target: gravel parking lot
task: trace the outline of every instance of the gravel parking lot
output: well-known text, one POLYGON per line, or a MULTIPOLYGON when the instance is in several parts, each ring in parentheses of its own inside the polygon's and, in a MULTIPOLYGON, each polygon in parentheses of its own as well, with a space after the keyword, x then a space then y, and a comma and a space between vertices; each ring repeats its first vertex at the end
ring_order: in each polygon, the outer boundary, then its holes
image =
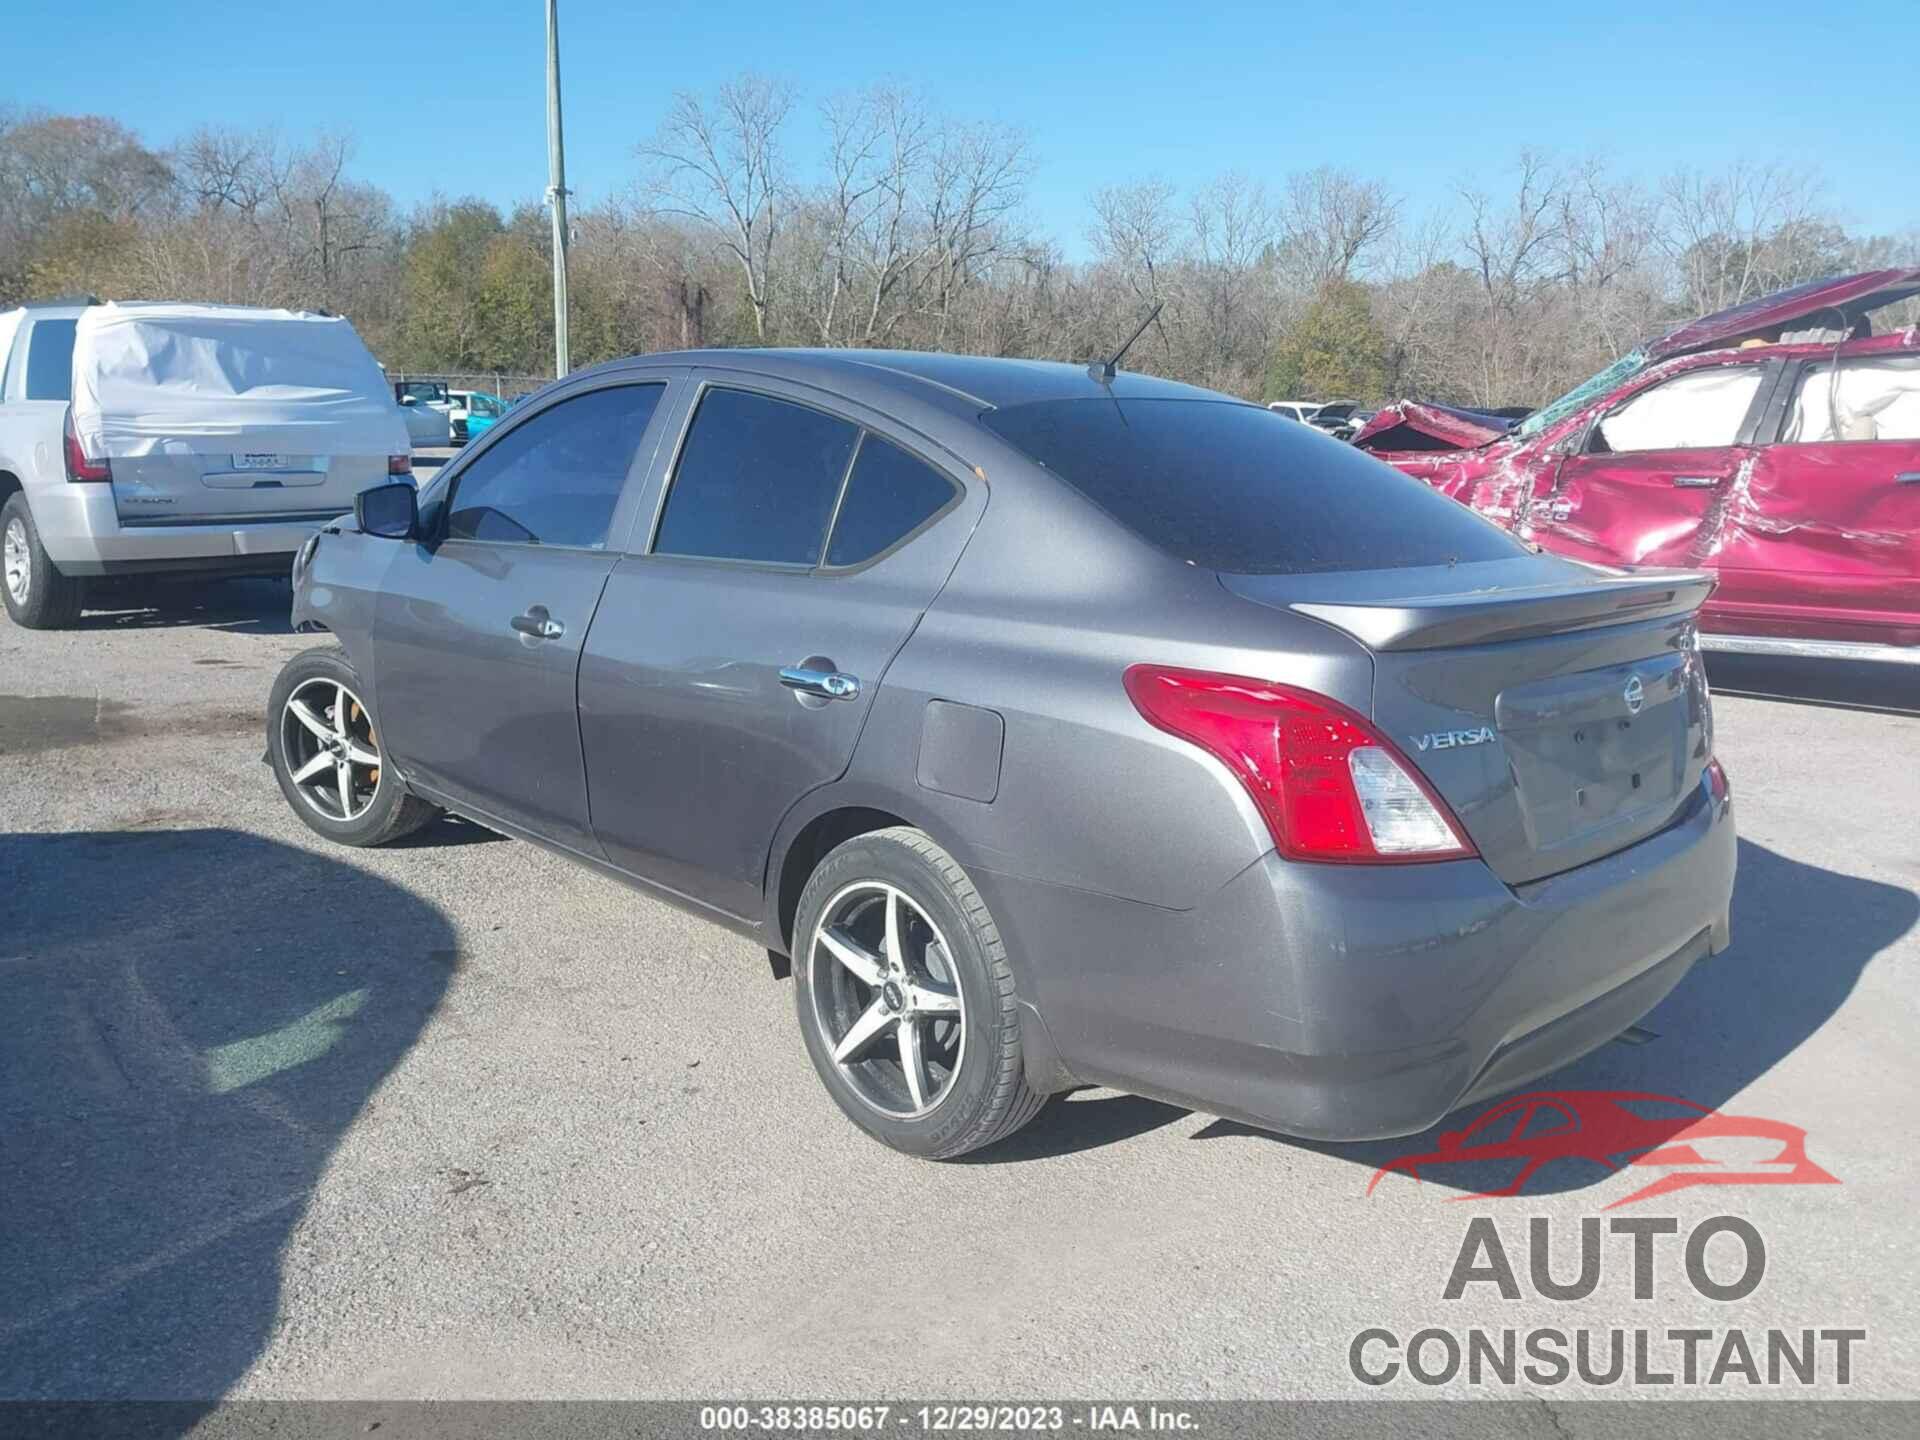
POLYGON ((1367 1183, 1378 1164, 1436 1141, 1315 1147, 1108 1091, 1076 1093, 999 1151, 939 1167, 872 1144, 836 1112, 802 1053, 787 985, 750 945, 526 846, 451 820, 382 853, 328 849, 292 817, 261 760, 264 697, 280 663, 316 639, 288 633, 284 584, 128 591, 72 633, 0 630, 0 995, 6 1222, 0 1232, 0 1392, 12 1397, 961 1396, 1150 1394, 1197 1398, 1499 1393, 1358 1385, 1348 1345, 1363 1328, 1692 1326, 1865 1329, 1844 1391, 1824 1362, 1818 1393, 1900 1397, 1920 1389, 1912 1102, 1920 1087, 1920 677, 1716 664, 1720 737, 1743 835, 1733 950, 1698 968, 1630 1043, 1611 1045, 1545 1084, 1656 1092, 1805 1128, 1808 1155, 1841 1184, 1693 1186, 1616 1213, 1751 1220, 1768 1250, 1764 1282, 1746 1299, 1715 1303, 1688 1289, 1672 1239, 1653 1304, 1633 1300, 1627 1240, 1609 1239, 1600 1286, 1586 1301, 1544 1300, 1525 1275, 1526 1217, 1552 1217, 1556 1274, 1575 1272, 1579 1222, 1646 1182, 1572 1162, 1541 1172, 1521 1198, 1475 1200, 1449 1184, 1367 1183), (1455 1302, 1441 1294, 1472 1217, 1493 1216, 1520 1270, 1520 1300, 1481 1283, 1455 1302))

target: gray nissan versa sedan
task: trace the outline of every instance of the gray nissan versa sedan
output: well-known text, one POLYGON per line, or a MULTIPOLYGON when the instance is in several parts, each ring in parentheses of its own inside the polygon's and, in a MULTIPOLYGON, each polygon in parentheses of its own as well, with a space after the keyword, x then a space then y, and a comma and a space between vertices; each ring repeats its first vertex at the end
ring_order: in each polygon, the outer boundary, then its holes
POLYGON ((1105 368, 918 354, 725 351, 652 356, 576 373, 525 402, 425 487, 374 487, 296 556, 294 622, 338 642, 290 661, 269 701, 269 755, 290 805, 320 835, 359 846, 394 838, 443 810, 536 842, 791 956, 800 1032, 829 1093, 858 1126, 908 1153, 950 1158, 1012 1134, 1053 1091, 1095 1082, 1322 1140, 1400 1135, 1567 1062, 1627 1028, 1727 939, 1736 839, 1692 623, 1710 582, 1696 573, 1611 573, 1531 551, 1461 506, 1326 435, 1224 396, 1105 368))

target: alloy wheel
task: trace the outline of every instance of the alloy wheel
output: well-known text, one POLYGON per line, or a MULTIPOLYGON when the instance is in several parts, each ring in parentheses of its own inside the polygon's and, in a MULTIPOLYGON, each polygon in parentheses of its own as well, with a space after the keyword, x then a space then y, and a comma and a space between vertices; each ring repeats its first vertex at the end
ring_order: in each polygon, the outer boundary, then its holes
POLYGON ((24 520, 16 515, 7 524, 3 541, 4 573, 5 583, 9 594, 17 605, 27 605, 32 582, 32 558, 24 520))
POLYGON ((329 678, 314 678, 296 687, 285 704, 281 722, 283 751, 289 777, 304 801, 323 817, 334 822, 353 822, 366 816, 378 791, 383 769, 376 736, 367 710, 347 686, 329 678))
POLYGON ((966 1039, 964 1002, 947 941, 926 911, 903 890, 881 881, 859 881, 840 890, 824 907, 812 936, 808 979, 814 1016, 836 1067, 862 1102, 891 1119, 919 1119, 932 1111, 947 1097, 964 1058, 966 1039))

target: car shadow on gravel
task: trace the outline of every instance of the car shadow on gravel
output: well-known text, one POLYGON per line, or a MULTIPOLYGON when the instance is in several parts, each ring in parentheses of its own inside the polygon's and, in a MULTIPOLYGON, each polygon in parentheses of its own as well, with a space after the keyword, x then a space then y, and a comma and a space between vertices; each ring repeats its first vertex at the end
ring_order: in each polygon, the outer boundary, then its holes
MULTIPOLYGON (((334 1148, 384 1078, 414 1044, 448 984, 458 940, 439 910, 389 883, 332 859, 231 829, 148 830, 0 836, 0 1011, 8 1030, 0 1051, 6 1201, 0 1254, 0 1400, 170 1398, 211 1403, 254 1363, 276 1323, 283 1255, 334 1148)), ((406 1185, 441 1186, 424 1159, 406 1185)), ((184 1429, 195 1416, 175 1411, 168 1426, 184 1429)))
POLYGON ((286 582, 270 579, 150 582, 123 580, 93 583, 86 594, 83 613, 73 628, 84 631, 118 631, 193 627, 251 634, 291 634, 291 592, 286 582))
MULTIPOLYGON (((1920 897, 1911 891, 1790 860, 1759 844, 1742 840, 1733 910, 1733 947, 1700 964, 1640 1024, 1640 1032, 1522 1087, 1528 1090, 1626 1090, 1675 1097, 1717 1111, 1821 1029, 1846 1000, 1867 964, 1920 923, 1920 897)), ((1050 1106, 1027 1130, 979 1155, 982 1162, 1037 1159, 1113 1143, 1179 1120, 1188 1112, 1148 1100, 1119 1096, 1050 1106)), ((1435 1151, 1443 1131, 1461 1131, 1505 1096, 1455 1112, 1425 1133, 1386 1141, 1331 1145, 1283 1137, 1233 1121, 1214 1119, 1194 1132, 1194 1140, 1249 1137, 1346 1161, 1355 1166, 1357 1195, 1374 1171, 1400 1157, 1435 1151)), ((1491 1165, 1453 1164, 1423 1171, 1424 1183, 1445 1193, 1472 1195, 1511 1182, 1523 1160, 1491 1165)), ((1596 1164, 1571 1159, 1546 1165, 1528 1178, 1523 1193, 1540 1194, 1585 1189, 1607 1180, 1611 1172, 1596 1164)), ((1782 1113, 1768 1117, 1809 1128, 1812 1157, 1820 1159, 1820 1114, 1782 1113)))

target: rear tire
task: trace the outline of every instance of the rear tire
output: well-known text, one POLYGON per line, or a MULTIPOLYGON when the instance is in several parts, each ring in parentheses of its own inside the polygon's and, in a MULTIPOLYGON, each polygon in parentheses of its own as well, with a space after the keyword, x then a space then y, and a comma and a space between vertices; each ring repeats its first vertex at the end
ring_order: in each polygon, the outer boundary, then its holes
POLYGON ((70 627, 80 616, 86 586, 80 578, 63 575, 44 551, 24 494, 16 491, 0 508, 0 556, 3 560, 0 588, 8 615, 14 623, 29 629, 54 629, 70 627))
POLYGON ((795 917, 792 969, 799 1022, 810 1057, 830 1094, 854 1123, 887 1146, 925 1159, 950 1159, 1005 1139, 1033 1119, 1046 1099, 1026 1083, 1013 976, 996 924, 963 869, 924 833, 906 826, 857 836, 829 853, 806 882, 795 917), (918 1078, 909 1079, 910 1056, 918 1078))
POLYGON ((399 775, 385 763, 371 714, 360 699, 362 686, 343 649, 336 645, 308 649, 288 662, 273 686, 266 719, 268 756, 285 797, 297 816, 319 835, 343 845, 363 847, 382 845, 412 832, 439 816, 441 810, 409 793, 399 775))

